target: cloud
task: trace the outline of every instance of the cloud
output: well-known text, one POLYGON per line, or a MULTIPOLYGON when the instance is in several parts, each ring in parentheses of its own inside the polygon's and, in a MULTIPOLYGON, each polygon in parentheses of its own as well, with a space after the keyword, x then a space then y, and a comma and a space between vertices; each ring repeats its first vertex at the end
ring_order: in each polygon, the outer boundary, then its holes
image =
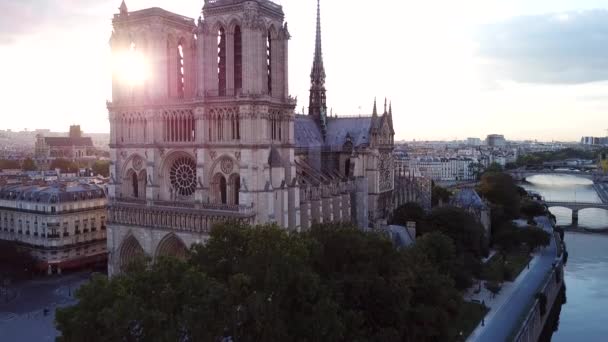
POLYGON ((485 79, 490 84, 497 81, 508 80, 527 83, 568 84, 576 84, 608 80, 608 18, 608 10, 589 10, 585 11, 520 17, 516 17, 506 21, 482 26, 476 33, 475 39, 478 46, 477 53, 485 79))

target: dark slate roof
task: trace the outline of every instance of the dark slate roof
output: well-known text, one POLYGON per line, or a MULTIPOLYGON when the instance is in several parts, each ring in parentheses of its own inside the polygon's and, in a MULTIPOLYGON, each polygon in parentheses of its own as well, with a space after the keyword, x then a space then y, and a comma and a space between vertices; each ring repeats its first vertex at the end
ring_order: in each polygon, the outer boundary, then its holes
POLYGON ((296 115, 294 126, 295 134, 295 142, 297 148, 310 148, 319 147, 323 146, 323 139, 320 131, 318 126, 312 117, 307 115, 296 115))
POLYGON ((328 118, 326 144, 333 149, 342 149, 344 144, 347 142, 347 137, 351 137, 350 138, 354 147, 358 147, 370 144, 370 128, 375 120, 370 115, 365 117, 348 117, 328 118))
POLYGON ((482 209, 486 208, 486 205, 476 191, 472 189, 465 188, 457 192, 453 197, 451 201, 453 205, 463 208, 469 208, 482 209))
POLYGON ((4 199, 45 203, 58 203, 71 202, 81 200, 97 198, 105 198, 105 193, 103 189, 97 185, 78 183, 74 184, 58 183, 43 185, 8 185, 0 188, 0 199, 4 199))
POLYGON ((57 147, 85 146, 92 147, 93 145, 92 139, 89 137, 82 137, 78 138, 70 137, 45 137, 45 143, 50 146, 57 147))

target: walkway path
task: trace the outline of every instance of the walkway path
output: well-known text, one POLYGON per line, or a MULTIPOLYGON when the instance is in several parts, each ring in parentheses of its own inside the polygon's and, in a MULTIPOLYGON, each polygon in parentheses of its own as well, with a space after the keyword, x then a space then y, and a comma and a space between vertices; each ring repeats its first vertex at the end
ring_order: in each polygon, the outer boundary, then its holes
POLYGON ((468 338, 467 341, 494 342, 499 342, 506 341, 514 330, 518 328, 517 325, 520 324, 520 320, 525 314, 539 289, 545 280, 548 272, 556 258, 557 252, 553 231, 550 220, 545 217, 538 217, 534 219, 548 232, 551 233, 552 238, 549 246, 543 250, 531 261, 529 269, 524 269, 513 283, 506 283, 501 292, 495 299, 490 302, 486 301, 486 305, 490 306, 490 310, 485 319, 485 326, 479 325, 468 338))

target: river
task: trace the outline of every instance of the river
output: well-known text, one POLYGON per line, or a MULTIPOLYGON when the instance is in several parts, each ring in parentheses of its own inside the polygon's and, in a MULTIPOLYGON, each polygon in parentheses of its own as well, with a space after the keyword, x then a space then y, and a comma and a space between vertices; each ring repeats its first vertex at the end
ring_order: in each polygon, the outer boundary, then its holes
MULTIPOLYGON (((576 341, 593 342, 608 341, 608 235, 576 233, 565 233, 565 239, 569 255, 565 269, 566 303, 561 306, 561 312, 557 312, 559 323, 550 341, 565 342, 576 341)), ((548 200, 558 201, 601 202, 592 185, 591 181, 573 176, 539 175, 528 178, 529 183, 522 185, 527 189, 538 192, 548 200)), ((608 212, 601 210, 590 209, 579 212, 579 225, 591 228, 608 227, 608 212)), ((571 221, 571 214, 569 210, 561 208, 551 208, 552 213, 557 216, 558 224, 568 225, 571 221)))

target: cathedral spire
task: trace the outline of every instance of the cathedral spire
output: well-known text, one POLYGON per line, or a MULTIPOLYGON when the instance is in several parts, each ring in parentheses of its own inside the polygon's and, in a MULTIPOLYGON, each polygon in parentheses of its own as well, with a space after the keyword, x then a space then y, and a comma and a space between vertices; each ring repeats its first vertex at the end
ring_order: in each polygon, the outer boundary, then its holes
POLYGON ((320 126, 324 138, 326 134, 327 117, 326 119, 327 112, 326 97, 325 80, 326 76, 323 63, 322 49, 321 28, 320 5, 320 0, 317 0, 317 18, 316 33, 315 50, 313 64, 311 72, 311 84, 309 102, 309 115, 313 116, 320 126))
POLYGON ((377 109, 376 98, 374 98, 373 111, 372 115, 375 116, 377 116, 377 109))
POLYGON ((384 111, 383 114, 387 114, 387 98, 385 97, 384 107, 384 111))
POLYGON ((119 8, 120 12, 120 14, 124 14, 128 13, 128 9, 124 0, 122 0, 122 2, 119 8))

